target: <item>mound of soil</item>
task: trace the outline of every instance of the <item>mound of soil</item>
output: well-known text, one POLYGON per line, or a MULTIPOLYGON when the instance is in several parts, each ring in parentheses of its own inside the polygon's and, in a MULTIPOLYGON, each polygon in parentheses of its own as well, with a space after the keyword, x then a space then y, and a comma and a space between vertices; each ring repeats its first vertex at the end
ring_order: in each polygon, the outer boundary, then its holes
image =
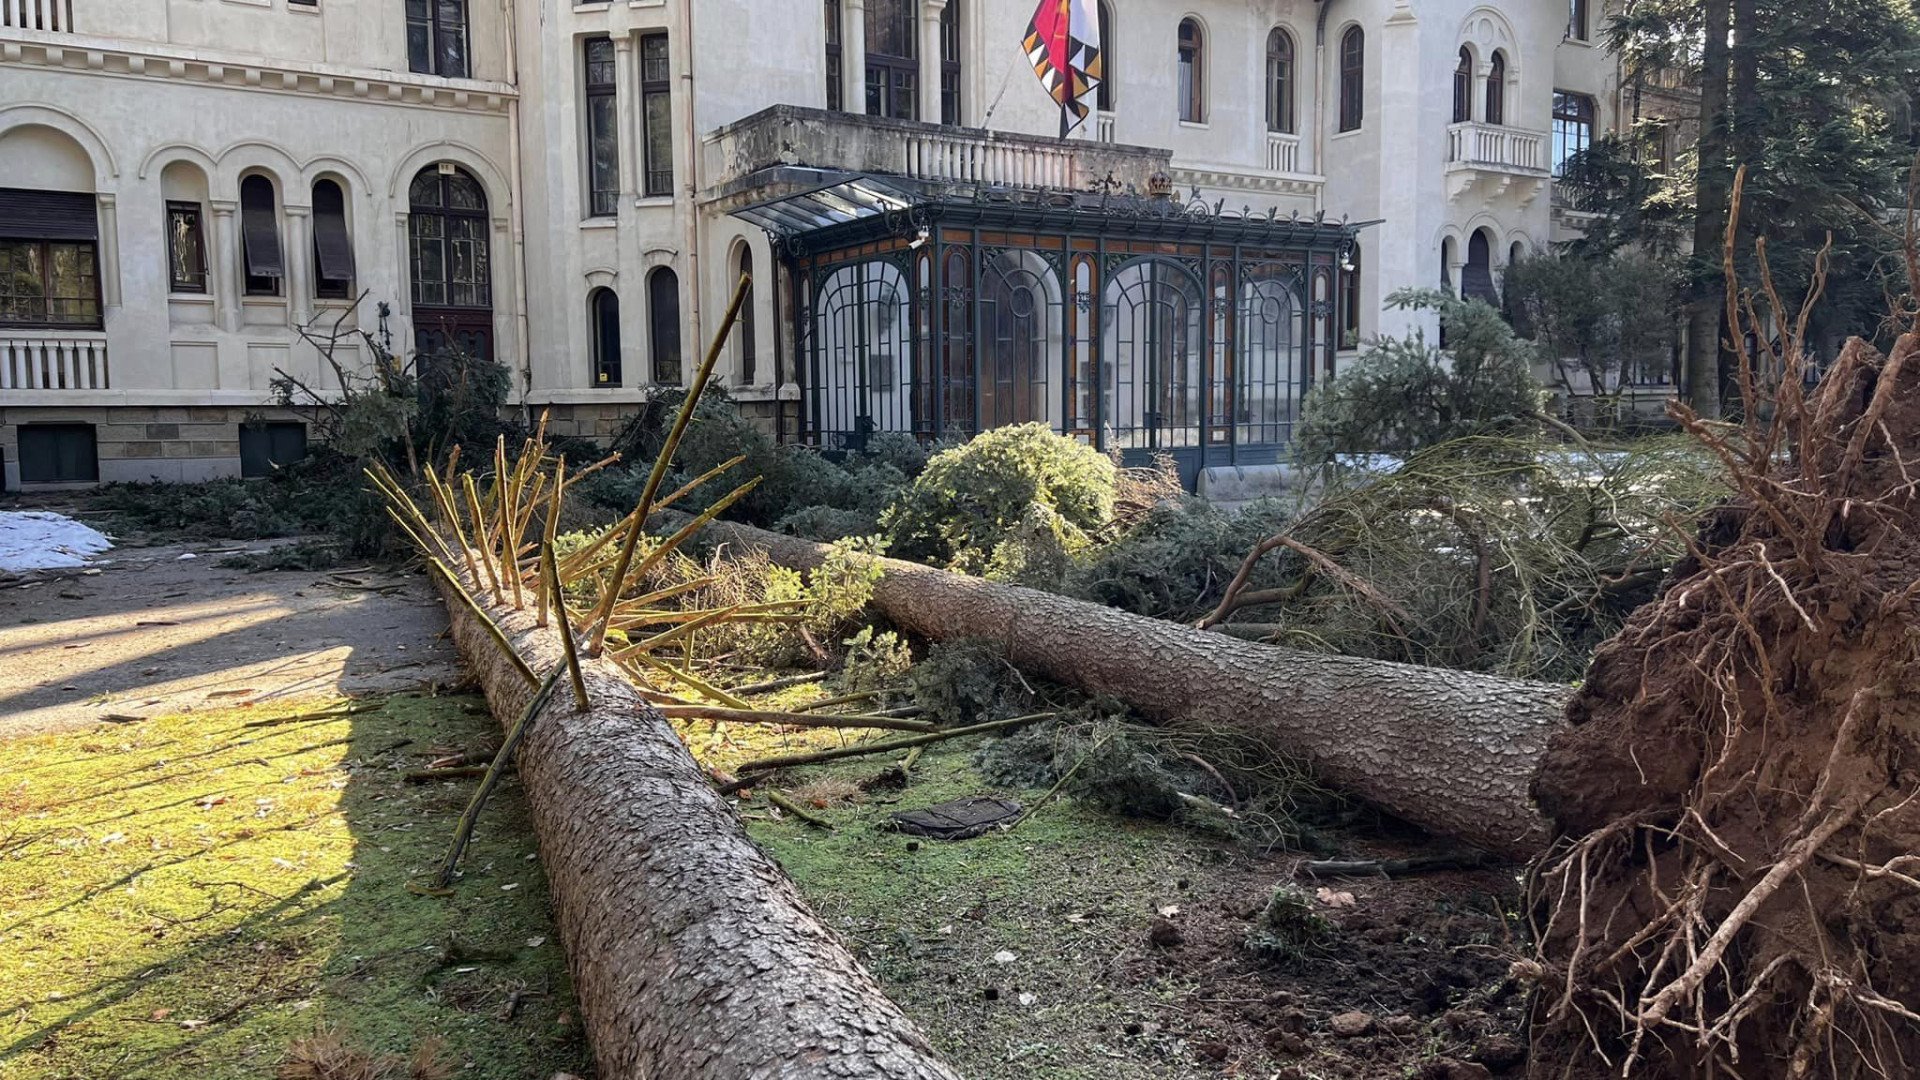
POLYGON ((1534 793, 1560 840, 1535 873, 1530 900, 1541 938, 1533 1077, 1901 1076, 1920 1062, 1920 857, 1920 654, 1920 502, 1920 335, 1904 335, 1888 358, 1854 339, 1808 401, 1790 384, 1778 406, 1778 427, 1753 426, 1726 438, 1693 425, 1730 463, 1741 497, 1712 516, 1662 594, 1601 650, 1535 780, 1534 793))
MULTIPOLYGON (((1155 922, 1147 933, 1120 952, 1115 965, 1121 978, 1131 983, 1191 987, 1157 1014, 1157 1023, 1180 1037, 1200 1060, 1219 1063, 1223 1076, 1462 1080, 1523 1075, 1526 986, 1509 976, 1525 935, 1509 916, 1519 898, 1513 869, 1492 867, 1397 879, 1365 878, 1298 883, 1309 895, 1327 890, 1312 902, 1326 934, 1297 956, 1278 961, 1247 946, 1277 882, 1292 880, 1273 871, 1290 860, 1272 859, 1193 883, 1185 904, 1155 922)), ((1342 848, 1370 857, 1393 857, 1418 850, 1349 835, 1342 848)))

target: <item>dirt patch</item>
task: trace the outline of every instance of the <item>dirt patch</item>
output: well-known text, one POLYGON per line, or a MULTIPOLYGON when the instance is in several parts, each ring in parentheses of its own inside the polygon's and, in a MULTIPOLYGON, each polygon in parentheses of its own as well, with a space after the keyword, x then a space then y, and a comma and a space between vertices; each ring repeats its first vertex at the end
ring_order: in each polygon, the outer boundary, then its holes
POLYGON ((123 542, 90 569, 41 573, 0 582, 0 738, 78 728, 114 718, 143 717, 262 702, 458 685, 464 679, 451 643, 443 639, 446 616, 422 577, 360 563, 322 572, 251 573, 218 565, 225 557, 298 540, 239 545, 150 543, 137 538, 123 542))
POLYGON ((1600 652, 1569 714, 1575 726, 1552 745, 1535 791, 1564 841, 1540 873, 1534 907, 1543 924, 1540 1076, 1906 1075, 1920 1056, 1920 889, 1909 872, 1920 843, 1920 617, 1920 521, 1913 478, 1920 455, 1920 336, 1906 335, 1887 359, 1854 340, 1802 410, 1789 393, 1780 410, 1792 422, 1777 442, 1756 427, 1728 440, 1746 495, 1715 514, 1663 595, 1600 652))
MULTIPOLYGON (((830 834, 794 821, 755 820, 750 829, 797 882, 809 904, 836 930, 955 1067, 972 1080, 1199 1080, 1218 1077, 1403 1079, 1517 1075, 1524 1054, 1523 997, 1507 972, 1527 952, 1520 936, 1516 871, 1492 868, 1402 879, 1299 880, 1329 933, 1291 963, 1248 948, 1247 939, 1275 886, 1295 881, 1298 856, 1253 854, 1196 831, 1113 816, 1089 800, 1057 795, 1016 828, 954 843, 917 839, 887 829, 890 814, 968 795, 1008 797, 1033 806, 1045 791, 988 783, 972 765, 972 746, 929 750, 904 789, 875 789, 857 804, 808 807, 837 826, 830 834)), ((1396 857, 1420 851, 1420 840, 1364 828, 1333 832, 1343 857, 1396 857)), ((793 785, 869 777, 889 764, 870 760, 814 769, 785 778, 793 785)))

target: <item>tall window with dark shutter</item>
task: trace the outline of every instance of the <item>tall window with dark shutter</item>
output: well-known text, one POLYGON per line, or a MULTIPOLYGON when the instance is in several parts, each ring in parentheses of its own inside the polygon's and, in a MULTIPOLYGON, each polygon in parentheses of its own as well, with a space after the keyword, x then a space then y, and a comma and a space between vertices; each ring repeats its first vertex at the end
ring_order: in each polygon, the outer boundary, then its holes
POLYGON ((51 328, 96 329, 102 326, 99 293, 97 207, 92 194, 0 188, 0 328, 51 328))
POLYGON ((407 43, 410 71, 450 78, 467 78, 470 74, 468 48, 466 0, 406 0, 407 43))
POLYGON ((647 281, 649 333, 653 380, 658 385, 678 385, 682 379, 680 313, 680 301, 677 276, 671 268, 661 267, 653 270, 647 281))
POLYGON ((344 193, 339 184, 332 179, 320 179, 313 186, 313 246, 315 295, 320 298, 344 299, 350 297, 353 291, 354 261, 344 193))
POLYGON ((279 296, 281 291, 281 280, 285 275, 279 232, 275 191, 271 180, 258 174, 242 179, 240 194, 245 291, 248 296, 279 296))
POLYGON ((869 0, 865 23, 866 67, 865 74, 865 110, 868 114, 907 120, 918 119, 918 91, 919 69, 916 27, 917 4, 910 0, 869 0))
POLYGON ((1348 28, 1341 40, 1340 65, 1339 131, 1344 132, 1358 130, 1362 125, 1364 113, 1364 77, 1365 55, 1364 34, 1359 26, 1348 28))
MULTIPOLYGON (((744 300, 738 329, 739 349, 738 380, 742 385, 752 385, 757 379, 757 326, 754 289, 750 283, 744 300)), ((740 246, 736 279, 753 279, 753 257, 751 247, 744 243, 740 246)))
POLYGON ((590 324, 595 385, 602 387, 618 387, 622 385, 621 344, 619 302, 617 294, 611 289, 602 287, 593 291, 590 297, 590 324))
POLYGON ((619 198, 618 137, 615 48, 610 37, 589 38, 584 44, 587 166, 589 193, 589 217, 609 217, 617 215, 619 198))
POLYGON ((1506 64, 1503 52, 1495 51, 1492 56, 1487 80, 1485 122, 1494 125, 1504 124, 1504 104, 1505 96, 1506 64))
POLYGON ((1340 348, 1347 349, 1358 347, 1362 307, 1361 300, 1361 249, 1356 242, 1341 269, 1339 277, 1340 305, 1340 348))
POLYGON ((198 202, 170 201, 166 205, 167 211, 169 270, 169 288, 172 293, 204 294, 209 290, 202 205, 198 202))
POLYGON ((663 33, 643 35, 640 40, 642 115, 644 144, 644 195, 651 197, 672 195, 674 182, 673 149, 673 123, 671 101, 671 67, 669 37, 663 33))
POLYGON ((950 0, 940 15, 939 32, 941 47, 941 123, 955 126, 962 124, 962 52, 960 11, 962 0, 950 0))
POLYGON ((1569 22, 1567 35, 1570 39, 1583 42, 1589 40, 1587 0, 1570 0, 1569 22))
POLYGON ((843 29, 840 0, 824 0, 826 89, 826 105, 829 110, 837 111, 844 108, 843 29))
POLYGON ((1473 61, 1471 51, 1463 45, 1459 52, 1457 65, 1453 75, 1453 96, 1452 119, 1453 123, 1463 123, 1471 120, 1473 71, 1473 61))
POLYGON ((1277 27, 1270 31, 1267 47, 1267 68, 1268 76, 1267 111, 1268 131, 1278 133, 1291 133, 1295 131, 1294 108, 1294 46, 1292 37, 1285 29, 1277 27))
POLYGON ((1100 39, 1103 78, 1096 90, 1096 104, 1100 111, 1112 111, 1114 107, 1117 69, 1116 64, 1116 44, 1114 36, 1114 19, 1110 4, 1104 0, 1098 4, 1096 18, 1100 39))
POLYGON ((1204 90, 1205 69, 1204 43, 1201 29, 1197 20, 1189 18, 1182 21, 1178 26, 1177 71, 1179 120, 1191 123, 1204 123, 1206 115, 1206 104, 1204 90))

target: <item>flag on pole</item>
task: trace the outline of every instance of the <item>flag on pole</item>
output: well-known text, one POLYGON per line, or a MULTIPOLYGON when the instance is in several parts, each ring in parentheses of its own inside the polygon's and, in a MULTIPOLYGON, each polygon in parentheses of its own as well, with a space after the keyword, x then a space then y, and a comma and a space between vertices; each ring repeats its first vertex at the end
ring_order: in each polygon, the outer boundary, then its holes
POLYGON ((1065 138, 1093 111, 1088 99, 1104 79, 1104 69, 1100 25, 1091 0, 1041 0, 1029 25, 1023 46, 1043 86, 1061 109, 1061 138, 1065 138))

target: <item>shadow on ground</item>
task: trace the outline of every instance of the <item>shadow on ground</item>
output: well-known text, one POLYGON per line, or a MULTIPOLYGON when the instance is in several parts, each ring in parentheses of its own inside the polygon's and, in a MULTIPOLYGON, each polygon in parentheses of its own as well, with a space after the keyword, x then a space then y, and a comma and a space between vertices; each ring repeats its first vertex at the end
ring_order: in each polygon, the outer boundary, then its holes
POLYGON ((348 714, 338 703, 228 709, 0 744, 0 1068, 6 1080, 131 1077, 153 1080, 250 1080, 275 1076, 292 1041, 331 1028, 369 1050, 407 1055, 431 1039, 445 1040, 440 1059, 455 1076, 480 1080, 521 1080, 589 1071, 529 822, 517 782, 505 784, 485 813, 454 896, 430 899, 405 890, 438 863, 473 780, 406 783, 405 773, 442 754, 486 750, 500 735, 478 698, 401 695, 348 714))

